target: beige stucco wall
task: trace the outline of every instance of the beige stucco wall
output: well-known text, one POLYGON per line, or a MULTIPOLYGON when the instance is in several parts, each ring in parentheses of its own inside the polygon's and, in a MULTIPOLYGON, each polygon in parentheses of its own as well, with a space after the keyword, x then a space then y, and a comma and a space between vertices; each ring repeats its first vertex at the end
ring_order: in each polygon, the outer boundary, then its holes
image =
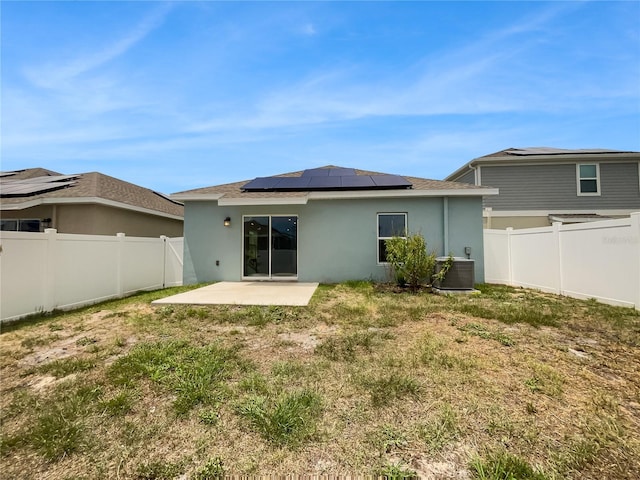
POLYGON ((129 236, 157 237, 164 235, 171 237, 183 237, 183 221, 101 205, 91 204, 68 204, 66 205, 43 205, 15 211, 2 211, 1 216, 5 219, 17 218, 22 219, 37 219, 52 218, 50 228, 56 228, 59 233, 94 234, 99 235, 114 235, 121 232, 129 236))

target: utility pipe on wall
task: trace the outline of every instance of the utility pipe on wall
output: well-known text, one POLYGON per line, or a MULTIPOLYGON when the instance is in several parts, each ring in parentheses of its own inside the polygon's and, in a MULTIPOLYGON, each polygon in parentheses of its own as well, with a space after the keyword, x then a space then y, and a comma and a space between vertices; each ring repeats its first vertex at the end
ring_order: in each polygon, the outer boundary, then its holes
POLYGON ((443 199, 443 240, 444 250, 443 255, 448 255, 449 249, 449 228, 448 215, 449 217, 448 210, 448 197, 444 196, 443 199))

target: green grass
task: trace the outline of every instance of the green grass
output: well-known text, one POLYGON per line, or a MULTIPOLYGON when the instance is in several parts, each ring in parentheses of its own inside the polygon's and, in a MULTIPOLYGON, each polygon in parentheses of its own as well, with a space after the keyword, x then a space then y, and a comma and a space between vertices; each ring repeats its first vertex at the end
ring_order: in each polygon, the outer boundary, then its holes
POLYGON ((376 473, 375 477, 384 479, 393 480, 397 480, 404 479, 402 480, 416 479, 418 478, 417 473, 413 470, 401 464, 393 463, 387 463, 378 469, 376 473))
POLYGON ((204 465, 197 470, 193 478, 195 480, 207 480, 220 479, 224 478, 225 474, 225 470, 223 460, 219 457, 213 457, 208 460, 204 465))
POLYGON ((485 457, 478 457, 473 460, 470 465, 471 471, 475 478, 482 480, 551 480, 551 477, 549 477, 542 472, 534 468, 528 463, 517 455, 511 454, 504 450, 489 452, 485 457))
POLYGON ((38 372, 49 374, 59 378, 67 376, 74 373, 83 372, 95 368, 96 364, 95 360, 84 358, 79 358, 72 357, 68 358, 56 360, 43 365, 38 368, 38 372))
POLYGON ((199 347, 184 341, 168 341, 166 342, 147 343, 136 346, 127 356, 120 358, 108 369, 107 374, 114 384, 124 387, 134 387, 139 379, 145 378, 167 389, 176 395, 173 405, 176 413, 184 415, 197 405, 213 405, 225 396, 225 383, 234 368, 238 366, 238 358, 235 352, 215 344, 199 347))
POLYGON ((445 404, 440 408, 438 413, 427 422, 418 426, 418 436, 429 448, 429 450, 434 452, 441 451, 444 447, 458 438, 459 434, 459 428, 457 415, 449 404, 445 404))
POLYGON ((99 403, 99 407, 106 415, 113 416, 121 416, 125 415, 132 410, 136 399, 136 393, 125 390, 119 392, 110 398, 102 401, 99 403))
POLYGON ((466 333, 470 335, 477 336, 484 339, 488 339, 497 341, 505 346, 512 346, 515 344, 514 340, 507 335, 499 332, 493 332, 489 330, 484 326, 473 322, 469 322, 462 326, 458 327, 459 330, 466 333))
POLYGON ((237 406, 237 412, 248 421, 251 427, 267 441, 279 446, 296 447, 313 436, 316 432, 316 424, 322 410, 322 398, 317 394, 308 390, 282 394, 274 399, 262 396, 251 396, 237 406))
POLYGON ((150 309, 146 303, 108 302, 115 307, 102 306, 50 317, 0 336, 7 354, 2 361, 1 405, 3 474, 10 478, 27 478, 27 472, 54 479, 88 478, 220 478, 226 475, 284 475, 288 472, 312 472, 329 476, 351 471, 386 478, 413 478, 432 462, 479 479, 562 479, 639 478, 640 436, 634 417, 637 413, 633 364, 637 364, 640 317, 635 311, 507 287, 483 285, 479 294, 463 298, 432 295, 425 291, 410 295, 367 282, 320 286, 309 307, 175 306, 150 309), (322 340, 313 351, 294 338, 309 333, 322 340), (590 354, 590 360, 577 361, 566 350, 581 347, 590 354), (68 357, 34 365, 32 358, 54 358, 62 352, 68 357), (462 314, 475 309, 491 318, 462 314))
POLYGON ((392 338, 392 335, 387 332, 373 331, 362 331, 353 333, 329 338, 315 348, 315 353, 319 354, 332 361, 342 361, 351 362, 355 360, 360 352, 369 353, 375 348, 381 345, 384 341, 392 338))
POLYGON ((101 388, 97 386, 85 385, 79 387, 75 384, 62 384, 56 392, 52 401, 48 402, 45 408, 36 413, 34 420, 28 427, 14 436, 6 439, 12 447, 20 445, 30 447, 40 454, 48 461, 57 461, 70 455, 86 450, 94 442, 85 420, 88 414, 102 394, 101 388))
POLYGON ((375 408, 386 407, 392 404, 405 401, 408 399, 417 399, 423 388, 418 381, 411 377, 400 373, 394 372, 379 376, 367 377, 361 380, 361 384, 370 395, 371 403, 375 408))
POLYGON ((134 478, 138 480, 172 480, 180 476, 180 475, 184 470, 184 465, 180 463, 175 463, 160 461, 150 461, 142 464, 138 466, 134 475, 134 478))
POLYGON ((408 445, 408 442, 406 434, 390 424, 384 424, 370 436, 371 442, 377 450, 378 450, 383 454, 402 449, 408 445))

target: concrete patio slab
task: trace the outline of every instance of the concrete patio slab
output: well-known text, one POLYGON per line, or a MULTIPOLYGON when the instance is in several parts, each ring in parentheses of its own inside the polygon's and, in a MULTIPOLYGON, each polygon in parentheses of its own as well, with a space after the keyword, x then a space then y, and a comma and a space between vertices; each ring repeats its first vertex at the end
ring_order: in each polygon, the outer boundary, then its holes
POLYGON ((304 306, 308 304, 319 283, 277 282, 220 282, 211 285, 154 301, 151 305, 184 304, 202 305, 223 304, 250 305, 304 306))

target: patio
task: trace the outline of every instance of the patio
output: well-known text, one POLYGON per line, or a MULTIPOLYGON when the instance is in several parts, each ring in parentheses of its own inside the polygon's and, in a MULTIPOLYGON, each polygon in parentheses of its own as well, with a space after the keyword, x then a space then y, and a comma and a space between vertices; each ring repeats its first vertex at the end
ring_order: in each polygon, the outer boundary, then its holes
POLYGON ((248 305, 307 306, 319 283, 277 282, 219 282, 198 289, 153 301, 151 305, 184 304, 202 305, 225 304, 248 305))

